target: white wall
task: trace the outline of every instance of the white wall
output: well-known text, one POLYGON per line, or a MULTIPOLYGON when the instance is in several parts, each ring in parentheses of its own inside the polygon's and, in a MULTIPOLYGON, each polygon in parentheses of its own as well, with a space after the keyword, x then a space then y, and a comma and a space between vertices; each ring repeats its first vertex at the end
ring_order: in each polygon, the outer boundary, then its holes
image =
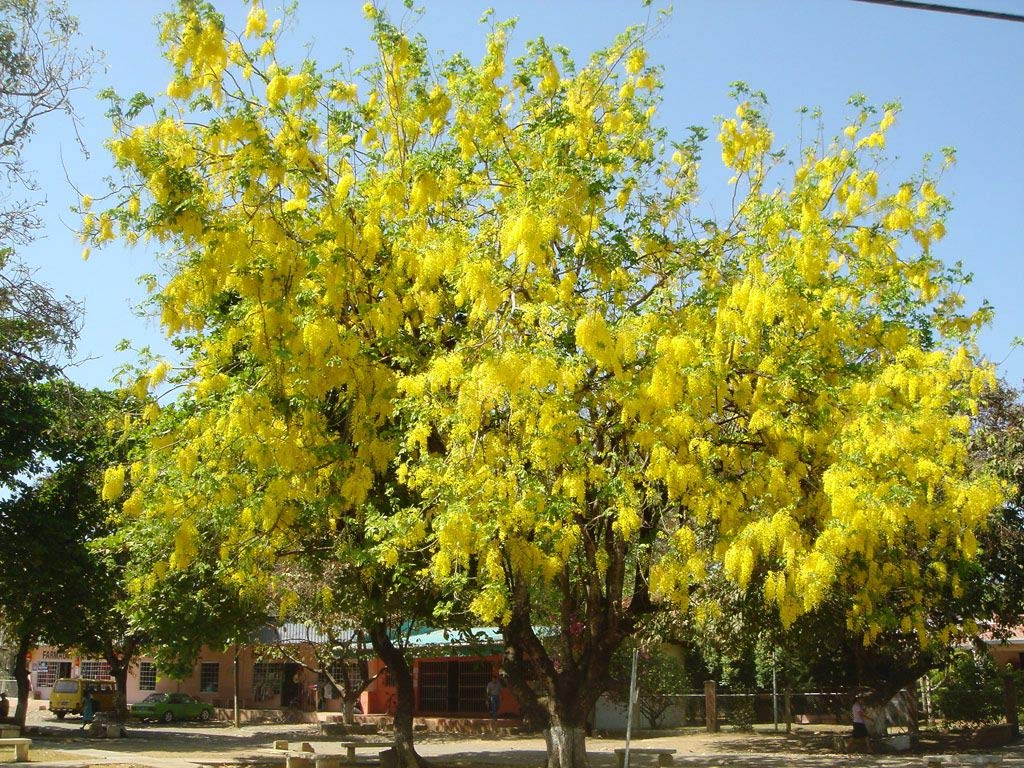
MULTIPOLYGON (((594 720, 594 726, 597 730, 616 731, 625 731, 627 720, 627 704, 614 700, 605 694, 598 701, 595 707, 594 720)), ((682 707, 672 706, 665 713, 659 721, 659 727, 664 728, 678 727, 684 724, 684 712, 682 707)), ((638 707, 634 706, 632 730, 649 729, 650 725, 638 707)))

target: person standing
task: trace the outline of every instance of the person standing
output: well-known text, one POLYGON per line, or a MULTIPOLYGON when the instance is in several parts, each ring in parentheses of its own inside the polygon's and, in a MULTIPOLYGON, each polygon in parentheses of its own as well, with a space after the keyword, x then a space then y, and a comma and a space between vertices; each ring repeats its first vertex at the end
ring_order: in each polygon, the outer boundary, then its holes
POLYGON ((853 733, 853 738, 867 738, 868 734, 863 703, 861 698, 857 697, 854 701, 852 709, 853 733))
POLYGON ((10 707, 10 702, 7 696, 6 692, 0 692, 0 722, 4 721, 9 717, 10 707))
POLYGON ((486 696, 491 719, 493 720, 497 719, 498 714, 500 707, 501 684, 496 674, 486 686, 486 696))
POLYGON ((84 729, 92 722, 95 712, 95 703, 90 692, 86 691, 84 696, 82 709, 83 723, 80 729, 84 729))

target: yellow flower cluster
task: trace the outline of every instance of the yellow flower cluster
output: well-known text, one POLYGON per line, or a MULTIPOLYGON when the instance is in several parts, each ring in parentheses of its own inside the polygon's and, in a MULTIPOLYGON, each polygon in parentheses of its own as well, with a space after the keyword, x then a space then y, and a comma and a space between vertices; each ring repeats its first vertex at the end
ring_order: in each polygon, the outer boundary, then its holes
MULTIPOLYGON (((149 125, 121 125, 110 149, 132 183, 123 204, 83 219, 83 238, 94 245, 116 237, 153 237, 169 250, 174 273, 154 296, 166 331, 195 353, 179 374, 188 391, 174 408, 141 407, 133 423, 150 446, 131 480, 125 515, 171 521, 176 531, 173 565, 186 565, 211 540, 231 567, 258 580, 293 539, 354 526, 372 554, 368 568, 400 568, 408 551, 427 552, 432 579, 455 584, 472 570, 480 585, 471 607, 484 621, 506 621, 513 606, 507 585, 521 578, 548 590, 569 570, 608 577, 638 568, 655 598, 686 605, 691 586, 715 566, 744 588, 756 584, 788 623, 840 588, 849 592, 851 625, 877 635, 883 603, 919 630, 925 583, 953 582, 952 562, 974 548, 973 532, 1000 498, 1001 488, 965 466, 966 419, 992 375, 972 344, 985 313, 964 313, 954 280, 932 253, 948 204, 928 177, 887 188, 875 162, 895 115, 888 110, 866 136, 867 111, 833 145, 810 148, 784 179, 760 98, 750 94, 720 127, 721 159, 736 174, 737 204, 726 221, 693 227, 697 161, 691 144, 666 145, 654 124, 658 79, 634 30, 579 69, 538 41, 522 59, 508 63, 508 25, 497 25, 477 67, 458 56, 437 76, 421 43, 391 26, 370 3, 379 59, 350 83, 277 65, 264 9, 251 7, 240 50, 228 55, 222 19, 207 10, 172 13, 163 33, 177 76, 167 94, 176 107, 149 125), (411 510, 372 513, 389 483, 410 499, 411 510), (200 91, 219 107, 217 116, 176 117, 200 91)), ((123 467, 105 477, 104 499, 123 495, 123 467)), ((161 363, 140 384, 156 388, 170 370, 161 363)))

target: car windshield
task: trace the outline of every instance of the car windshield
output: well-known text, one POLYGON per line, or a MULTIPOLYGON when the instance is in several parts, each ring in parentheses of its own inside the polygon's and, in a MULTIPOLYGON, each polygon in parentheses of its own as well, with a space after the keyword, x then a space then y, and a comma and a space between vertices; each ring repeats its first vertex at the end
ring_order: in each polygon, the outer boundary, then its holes
POLYGON ((55 685, 52 692, 59 693, 73 693, 78 691, 78 684, 76 681, 68 680, 59 680, 55 685))
POLYGON ((146 697, 143 701, 143 703, 149 703, 160 702, 165 699, 166 694, 158 693, 153 693, 146 697))

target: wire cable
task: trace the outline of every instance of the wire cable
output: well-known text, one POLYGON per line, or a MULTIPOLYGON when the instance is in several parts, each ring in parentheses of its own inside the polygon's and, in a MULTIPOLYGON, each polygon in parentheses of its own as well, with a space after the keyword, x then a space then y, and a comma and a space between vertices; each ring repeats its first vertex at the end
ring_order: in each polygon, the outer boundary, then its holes
POLYGON ((957 6, 925 2, 919 2, 915 0, 853 0, 857 2, 868 3, 906 9, 933 11, 988 19, 1024 23, 1024 15, 957 6))

